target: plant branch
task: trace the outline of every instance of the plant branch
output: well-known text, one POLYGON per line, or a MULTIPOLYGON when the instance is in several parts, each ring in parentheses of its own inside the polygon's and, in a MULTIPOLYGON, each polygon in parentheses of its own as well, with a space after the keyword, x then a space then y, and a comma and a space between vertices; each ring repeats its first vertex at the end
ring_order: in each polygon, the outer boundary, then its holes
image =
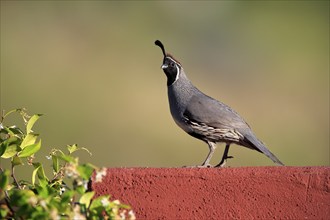
MULTIPOLYGON (((15 212, 13 208, 11 207, 10 202, 10 198, 7 190, 5 189, 3 189, 5 196, 4 200, 5 200, 7 206, 13 215, 14 215, 15 212)), ((5 171, 1 168, 3 167, 0 167, 0 171, 3 172, 5 171)))
POLYGON ((66 162, 58 171, 54 176, 51 181, 52 182, 53 181, 61 175, 63 175, 64 170, 67 164, 66 162))
POLYGON ((19 189, 22 189, 16 178, 14 171, 14 165, 12 165, 11 170, 11 175, 15 183, 19 189))

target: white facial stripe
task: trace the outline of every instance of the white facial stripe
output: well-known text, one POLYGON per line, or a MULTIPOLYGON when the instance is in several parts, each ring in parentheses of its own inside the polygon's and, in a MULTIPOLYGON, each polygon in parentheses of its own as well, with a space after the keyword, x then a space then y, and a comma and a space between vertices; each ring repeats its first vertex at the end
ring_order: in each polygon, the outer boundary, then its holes
POLYGON ((181 67, 181 64, 180 64, 172 58, 170 57, 166 57, 171 60, 181 67))
POLYGON ((178 80, 180 73, 180 68, 177 66, 179 65, 176 66, 177 70, 177 74, 174 82, 176 82, 178 80))
POLYGON ((175 80, 173 83, 176 82, 179 78, 180 72, 180 68, 182 68, 181 64, 180 64, 172 58, 170 57, 166 57, 175 63, 176 65, 177 72, 175 80))

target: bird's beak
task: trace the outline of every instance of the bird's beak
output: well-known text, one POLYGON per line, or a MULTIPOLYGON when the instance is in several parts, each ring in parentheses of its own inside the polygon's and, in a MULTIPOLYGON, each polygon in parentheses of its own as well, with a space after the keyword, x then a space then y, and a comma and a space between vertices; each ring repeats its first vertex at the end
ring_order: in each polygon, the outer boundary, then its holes
POLYGON ((160 67, 163 69, 169 68, 168 67, 168 65, 166 64, 164 64, 160 67))

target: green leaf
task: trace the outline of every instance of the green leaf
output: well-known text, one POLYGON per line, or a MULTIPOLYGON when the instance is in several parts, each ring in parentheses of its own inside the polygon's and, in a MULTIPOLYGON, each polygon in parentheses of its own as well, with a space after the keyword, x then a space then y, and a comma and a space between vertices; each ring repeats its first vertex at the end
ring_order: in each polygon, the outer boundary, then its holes
POLYGON ((74 145, 67 145, 67 150, 68 148, 69 154, 75 153, 74 152, 79 150, 83 150, 90 154, 91 155, 92 155, 90 151, 86 148, 82 147, 78 147, 78 145, 76 144, 72 144, 74 145))
POLYGON ((5 219, 10 211, 8 207, 6 206, 4 206, 4 208, 3 206, 1 210, 0 208, 0 217, 1 219, 5 219))
POLYGON ((91 176, 93 172, 94 168, 91 165, 87 164, 82 164, 84 165, 79 165, 77 168, 77 170, 82 178, 86 180, 88 180, 91 176))
POLYGON ((9 182, 10 171, 9 170, 5 170, 2 172, 0 172, 0 189, 5 190, 9 182))
POLYGON ((43 198, 48 198, 50 196, 51 192, 50 188, 47 186, 43 186, 39 185, 41 186, 36 186, 36 188, 38 196, 39 196, 43 198))
POLYGON ((52 155, 52 164, 54 172, 57 173, 59 170, 59 163, 58 156, 54 155, 52 155))
POLYGON ((23 140, 20 146, 21 149, 23 149, 28 146, 34 144, 35 144, 36 140, 38 135, 32 134, 27 134, 25 138, 23 140))
POLYGON ((22 165, 23 163, 21 159, 17 156, 14 156, 11 162, 12 164, 12 166, 22 165))
POLYGON ((25 134, 24 133, 19 127, 15 126, 12 126, 8 128, 11 133, 12 134, 21 136, 25 134))
POLYGON ((33 170, 32 177, 32 184, 35 185, 36 176, 38 171, 40 167, 41 166, 39 166, 35 167, 35 169, 33 170))
POLYGON ((21 111, 21 109, 16 109, 12 110, 8 112, 4 115, 4 119, 5 118, 10 114, 16 112, 21 111))
POLYGON ((27 124, 26 129, 27 134, 31 133, 32 132, 32 128, 35 123, 40 117, 41 116, 43 115, 41 114, 36 114, 32 116, 29 120, 27 124))
POLYGON ((11 137, 7 139, 0 144, 0 156, 4 157, 2 158, 7 158, 11 157, 17 153, 17 152, 21 149, 16 146, 20 144, 20 139, 19 139, 16 137, 11 137), (13 146, 8 149, 8 145, 9 146, 11 145, 15 145, 15 147, 13 146))
POLYGON ((3 152, 3 155, 0 157, 5 158, 10 158, 17 154, 20 150, 20 148, 15 144, 11 144, 13 145, 9 145, 6 149, 4 154, 3 152))
MULTIPOLYGON (((23 207, 21 206, 25 206, 24 208, 28 208, 30 207, 26 207, 27 203, 27 202, 30 198, 35 196, 35 193, 31 190, 26 189, 23 189, 19 190, 11 190, 9 191, 11 206, 12 204, 14 208, 15 207, 19 208, 20 211, 22 211, 21 207, 22 209, 23 207)), ((17 214, 19 213, 14 213, 17 214)))
POLYGON ((20 145, 21 141, 22 140, 14 136, 12 137, 11 137, 2 142, 2 143, 6 143, 8 145, 17 144, 15 145, 20 145))
POLYGON ((74 196, 75 192, 72 190, 68 190, 64 192, 61 197, 61 203, 66 204, 70 202, 72 197, 74 196))
POLYGON ((74 188, 75 190, 78 194, 83 195, 86 191, 86 189, 84 185, 80 185, 78 186, 77 186, 74 188))
POLYGON ((76 161, 74 157, 67 155, 59 155, 58 158, 66 162, 70 162, 75 163, 76 161))
MULTIPOLYGON (((39 183, 41 187, 47 187, 49 184, 47 177, 45 175, 46 179, 40 179, 39 177, 39 183)), ((42 169, 43 172, 43 168, 41 168, 40 167, 39 171, 40 173, 40 168, 41 170, 42 169)))
POLYGON ((33 163, 34 168, 37 169, 37 175, 40 181, 41 180, 47 180, 48 182, 48 179, 45 174, 43 167, 43 165, 41 163, 37 162, 38 163, 33 163))
POLYGON ((7 148, 8 144, 4 142, 3 141, 0 145, 0 156, 2 156, 5 152, 7 148))
POLYGON ((71 154, 79 149, 77 145, 78 144, 75 144, 71 145, 67 145, 67 148, 70 154, 71 154))
POLYGON ((41 139, 38 143, 30 145, 26 147, 20 152, 18 156, 21 157, 28 157, 32 155, 38 151, 39 151, 39 150, 41 146, 41 139))
POLYGON ((80 197, 79 203, 83 204, 88 208, 90 204, 91 200, 93 197, 95 193, 94 191, 90 192, 87 192, 81 196, 81 199, 80 197))
POLYGON ((110 196, 106 195, 107 196, 100 196, 93 200, 89 208, 91 211, 95 209, 99 209, 101 207, 103 209, 104 209, 103 205, 101 201, 104 200, 109 200, 110 196))
POLYGON ((15 137, 21 139, 24 135, 24 134, 21 130, 21 129, 14 125, 15 126, 6 127, 8 126, 3 127, 0 129, 0 133, 5 134, 6 139, 8 139, 8 137, 15 137))

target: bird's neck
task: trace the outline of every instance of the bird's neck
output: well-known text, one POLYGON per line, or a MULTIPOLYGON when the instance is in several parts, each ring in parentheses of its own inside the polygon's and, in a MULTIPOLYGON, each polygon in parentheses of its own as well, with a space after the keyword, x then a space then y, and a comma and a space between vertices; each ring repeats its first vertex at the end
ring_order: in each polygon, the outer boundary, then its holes
POLYGON ((172 85, 168 86, 168 95, 171 111, 175 109, 172 108, 179 108, 174 111, 178 112, 182 111, 184 107, 193 96, 197 90, 193 85, 189 79, 187 77, 182 68, 182 70, 178 79, 172 85))

